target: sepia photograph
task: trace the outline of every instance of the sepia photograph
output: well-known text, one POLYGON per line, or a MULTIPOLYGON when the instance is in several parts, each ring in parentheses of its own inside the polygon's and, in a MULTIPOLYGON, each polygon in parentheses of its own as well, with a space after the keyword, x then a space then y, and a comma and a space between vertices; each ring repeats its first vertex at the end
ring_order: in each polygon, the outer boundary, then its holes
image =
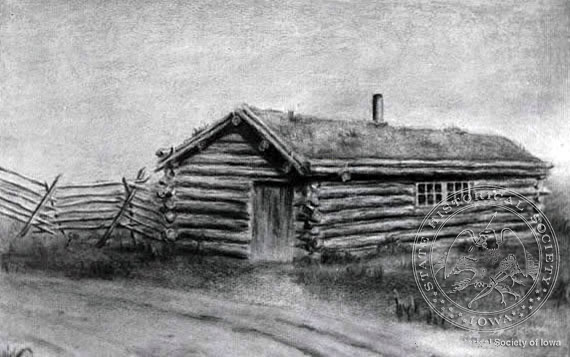
POLYGON ((411 356, 434 357, 477 356, 570 356, 570 4, 567 0, 475 1, 427 0, 234 0, 0 0, 0 357, 61 356, 411 356))

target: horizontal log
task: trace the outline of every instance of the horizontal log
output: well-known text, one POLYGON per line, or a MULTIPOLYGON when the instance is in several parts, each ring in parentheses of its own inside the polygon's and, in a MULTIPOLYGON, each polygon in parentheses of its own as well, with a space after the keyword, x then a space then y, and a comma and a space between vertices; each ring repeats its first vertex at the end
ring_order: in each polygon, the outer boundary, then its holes
MULTIPOLYGON (((426 217, 433 208, 432 206, 423 207, 419 207, 412 205, 404 205, 400 206, 371 208, 367 207, 351 209, 345 209, 331 212, 321 213, 322 217, 318 226, 325 226, 343 223, 354 223, 358 222, 365 223, 368 221, 375 220, 387 217, 400 217, 404 218, 411 217, 426 217)), ((497 208, 487 205, 470 206, 466 214, 480 214, 483 212, 494 212, 497 208)), ((526 212, 530 212, 531 208, 528 205, 520 207, 526 212)), ((458 206, 452 205, 454 211, 465 206, 462 205, 458 206)), ((438 212, 444 212, 441 207, 438 212)))
POLYGON ((127 183, 130 189, 135 189, 140 193, 146 193, 151 191, 151 186, 150 188, 148 184, 142 184, 135 182, 131 181, 127 181, 127 183))
POLYGON ((121 189, 124 185, 120 182, 117 182, 113 181, 114 182, 103 182, 89 183, 81 184, 63 185, 58 187, 58 191, 59 190, 63 191, 81 189, 79 190, 90 189, 113 188, 117 188, 121 189))
MULTIPOLYGON (((528 231, 528 226, 520 221, 517 221, 506 224, 496 225, 492 224, 490 228, 495 230, 498 234, 504 228, 510 228, 518 232, 523 232, 523 233, 528 231)), ((438 235, 438 239, 455 238, 459 232, 457 227, 449 226, 451 227, 445 227, 439 231, 438 235)), ((398 233, 398 240, 401 242, 407 242, 414 241, 417 233, 417 229, 416 231, 403 231, 398 233)), ((474 224, 464 227, 466 228, 473 229, 476 234, 480 231, 486 228, 487 223, 481 222, 483 223, 474 224)), ((436 232, 435 230, 426 230, 422 232, 422 236, 430 238, 434 236, 436 232)))
POLYGON ((40 199, 41 198, 31 198, 27 196, 23 195, 22 196, 19 192, 8 189, 1 187, 0 188, 0 194, 6 196, 10 196, 12 199, 25 201, 27 203, 31 204, 35 206, 39 203, 40 199))
POLYGON ((161 232, 162 232, 165 228, 163 224, 147 218, 142 216, 130 216, 128 217, 123 217, 123 221, 127 221, 130 226, 135 226, 139 225, 144 227, 152 231, 161 232))
POLYGON ((378 235, 362 236, 352 236, 341 239, 332 240, 323 242, 323 248, 330 250, 346 250, 352 248, 356 248, 385 245, 396 241, 396 239, 390 237, 386 234, 376 234, 378 235))
MULTIPOLYGON (((365 223, 355 222, 347 224, 342 224, 324 227, 320 228, 321 238, 326 238, 370 233, 393 231, 400 230, 419 229, 425 217, 417 217, 397 218, 399 219, 389 218, 371 223, 365 223)), ((467 213, 463 215, 459 214, 455 216, 451 220, 447 222, 446 226, 468 225, 480 222, 489 222, 493 216, 493 213, 475 215, 467 213)), ((498 213, 493 220, 493 222, 507 222, 513 219, 512 213, 498 213)))
MULTIPOLYGON (((402 232, 388 232, 356 235, 334 238, 323 241, 323 247, 327 249, 336 250, 346 250, 352 248, 360 248, 370 246, 380 246, 396 242, 396 241, 404 243, 413 242, 416 236, 417 231, 404 231, 402 232)), ((456 228, 442 230, 438 236, 439 245, 449 247, 453 240, 460 231, 456 228)), ((513 226, 518 235, 522 240, 529 239, 533 235, 528 231, 524 231, 522 225, 513 226)), ((468 238, 460 238, 457 242, 469 242, 468 238)), ((422 236, 430 238, 434 234, 422 236)))
MULTIPOLYGON (((0 206, 0 215, 13 219, 22 223, 27 223, 29 217, 20 214, 12 210, 12 209, 0 206)), ((45 224, 38 222, 32 222, 33 226, 46 233, 55 234, 51 227, 51 224, 45 224)))
MULTIPOLYGON (((360 181, 358 182, 352 182, 348 185, 321 186, 319 194, 318 193, 319 198, 342 197, 361 195, 374 195, 372 194, 382 195, 402 193, 405 194, 415 194, 415 184, 401 184, 395 185, 383 183, 372 183, 364 181, 360 181)), ((539 192, 533 185, 522 185, 524 180, 520 180, 519 185, 504 186, 508 189, 521 194, 535 194, 539 192)), ((473 186, 474 189, 484 186, 483 182, 473 186)), ((547 194, 548 190, 543 190, 540 194, 547 194)), ((448 181, 441 181, 444 185, 448 181)))
POLYGON ((72 221, 77 220, 112 220, 118 212, 118 210, 106 214, 98 212, 94 213, 70 214, 64 214, 66 215, 60 214, 56 216, 53 220, 53 222, 57 222, 59 223, 72 221))
POLYGON ((158 223, 163 224, 163 219, 164 217, 162 213, 157 211, 147 209, 143 209, 138 207, 131 207, 128 211, 128 216, 141 216, 146 218, 147 219, 152 220, 158 223))
POLYGON ((162 218, 162 213, 160 213, 159 208, 158 206, 152 206, 143 204, 136 202, 132 202, 131 200, 129 211, 133 214, 141 214, 146 215, 153 216, 158 219, 162 218))
POLYGON ((246 231, 249 227, 249 220, 226 218, 220 218, 216 217, 214 220, 210 215, 183 214, 179 214, 176 219, 175 223, 178 228, 204 228, 223 229, 233 231, 246 231))
POLYGON ((57 218, 53 220, 54 223, 63 225, 72 223, 76 222, 85 223, 90 223, 101 222, 96 224, 105 224, 105 222, 109 222, 109 223, 113 220, 114 216, 102 216, 100 217, 81 217, 57 218))
POLYGON ((547 173, 543 170, 507 168, 476 168, 470 169, 451 167, 435 167, 427 169, 424 167, 402 167, 402 168, 378 166, 378 167, 367 166, 349 167, 325 167, 316 165, 311 167, 312 174, 324 176, 337 175, 341 172, 347 172, 354 175, 373 175, 392 176, 415 175, 427 177, 434 177, 440 175, 463 175, 467 176, 482 175, 508 176, 531 177, 542 177, 547 173))
POLYGON ((331 167, 335 168, 340 167, 374 167, 378 166, 383 167, 406 168, 424 168, 439 167, 462 168, 516 168, 545 169, 552 165, 542 162, 514 161, 489 161, 457 160, 421 160, 417 159, 409 160, 382 159, 372 158, 360 158, 358 159, 345 160, 339 159, 315 159, 311 160, 312 164, 325 167, 331 167))
POLYGON ((202 214, 216 214, 230 216, 241 217, 245 219, 249 218, 248 207, 248 202, 221 202, 199 201, 194 201, 186 200, 176 202, 176 206, 172 209, 177 213, 202 214))
MULTIPOLYGON (((443 236, 432 244, 435 251, 442 251, 450 248, 453 242, 455 248, 464 244, 468 244, 473 243, 469 237, 460 237, 454 242, 456 235, 450 234, 443 236)), ((528 230, 523 230, 526 227, 518 226, 513 230, 517 236, 527 247, 531 247, 536 244, 535 236, 528 230)), ((504 238, 505 239, 502 245, 503 250, 505 248, 520 247, 520 242, 515 238, 510 231, 504 238)), ((500 231, 497 231, 497 235, 500 236, 500 231)), ((520 265, 523 267, 524 262, 520 265)), ((404 245, 406 242, 403 242, 404 245)))
POLYGON ((71 215, 78 215, 78 216, 94 214, 99 215, 107 213, 117 213, 120 208, 119 205, 111 208, 91 209, 88 208, 84 209, 76 209, 58 208, 56 215, 60 217, 71 215))
POLYGON ((193 176, 197 175, 208 176, 224 175, 256 178, 273 177, 283 177, 283 174, 272 168, 262 168, 238 167, 229 165, 203 164, 193 164, 187 166, 181 167, 178 172, 178 176, 182 176, 189 175, 193 176))
POLYGON ((181 187, 199 188, 208 189, 219 189, 240 191, 249 190, 252 185, 252 181, 248 179, 244 178, 235 177, 219 175, 220 176, 201 176, 183 175, 185 176, 175 178, 174 182, 177 190, 181 187))
POLYGON ((86 199, 78 200, 67 203, 62 204, 58 204, 58 208, 81 207, 85 206, 85 207, 89 206, 98 205, 112 205, 114 206, 123 202, 123 199, 115 198, 117 199, 86 199))
POLYGON ((176 241, 175 245, 180 249, 189 250, 202 253, 219 255, 235 257, 245 259, 249 258, 250 254, 250 246, 247 244, 241 244, 221 242, 216 242, 198 241, 187 239, 176 241))
POLYGON ((510 179, 504 178, 506 179, 479 179, 473 181, 475 187, 485 185, 497 186, 502 187, 533 187, 537 185, 539 181, 535 178, 508 178, 510 179))
POLYGON ((327 213, 323 215, 320 224, 324 226, 333 224, 354 222, 355 221, 362 221, 373 220, 388 217, 403 217, 412 215, 415 211, 414 205, 401 205, 403 206, 375 208, 362 208, 341 210, 327 213))
POLYGON ((526 197, 545 196, 549 191, 539 191, 538 189, 531 187, 506 188, 504 188, 493 190, 487 189, 483 187, 479 186, 480 187, 474 187, 473 191, 478 194, 482 194, 485 198, 489 195, 493 196, 495 192, 501 193, 505 195, 510 192, 513 192, 517 194, 522 195, 526 197))
POLYGON ((66 230, 64 231, 73 230, 98 230, 107 229, 109 225, 101 224, 85 224, 77 222, 79 223, 75 224, 77 223, 69 223, 63 224, 58 227, 61 230, 66 230))
POLYGON ((230 143, 232 144, 224 143, 214 143, 208 147, 202 152, 215 153, 220 153, 236 155, 257 155, 258 153, 253 147, 248 144, 244 143, 230 143))
POLYGON ((415 191, 414 187, 410 185, 407 188, 395 186, 391 187, 375 186, 374 185, 366 186, 355 185, 353 186, 339 186, 332 188, 321 188, 321 189, 318 195, 319 199, 352 197, 361 196, 373 196, 396 195, 413 195, 415 191))
POLYGON ((409 204, 414 203, 415 199, 412 195, 395 195, 393 196, 380 196, 358 197, 350 197, 339 199, 331 199, 321 200, 319 208, 320 212, 331 212, 346 209, 369 207, 379 207, 383 206, 387 207, 392 206, 400 206, 404 204, 409 204))
POLYGON ((43 191, 38 189, 39 190, 29 188, 23 185, 0 178, 0 186, 17 193, 20 195, 25 195, 31 199, 42 199, 45 189, 43 191))
MULTIPOLYGON (((6 202, 2 202, 2 200, 0 200, 0 206, 13 213, 18 214, 29 219, 30 215, 31 217, 31 212, 27 210, 24 210, 12 204, 7 204, 6 202)), ((39 212, 41 213, 35 215, 34 217, 34 221, 37 222, 47 225, 51 225, 50 224, 49 220, 53 218, 49 215, 43 212, 39 212)))
POLYGON ((247 142, 240 134, 236 133, 232 133, 226 135, 222 137, 215 142, 219 143, 247 143, 247 142))
POLYGON ((351 249, 357 249, 367 247, 376 247, 385 245, 396 242, 397 238, 393 234, 379 233, 378 234, 368 235, 351 236, 335 239, 328 240, 323 242, 323 248, 327 250, 338 250, 347 251, 351 249))
POLYGON ((220 242, 210 241, 203 241, 205 242, 200 242, 199 249, 201 251, 212 254, 218 254, 231 256, 245 259, 249 258, 250 254, 250 244, 241 244, 220 242))
MULTIPOLYGON (((36 186, 40 189, 45 189, 44 183, 43 182, 27 176, 23 174, 17 172, 3 167, 0 167, 0 172, 11 175, 15 176, 20 179, 24 180, 27 184, 35 185, 36 186)), ((7 178, 5 178, 9 180, 11 179, 7 178)))
POLYGON ((233 155, 222 153, 209 153, 207 150, 206 152, 193 156, 185 160, 180 166, 184 166, 198 164, 221 164, 235 166, 260 167, 274 167, 268 161, 259 155, 241 154, 238 155, 234 154, 233 155))
MULTIPOLYGON (((149 199, 144 197, 137 196, 136 193, 130 204, 136 203, 142 206, 153 207, 158 207, 160 202, 157 198, 157 200, 153 199, 149 199)), ((124 199, 125 198, 121 199, 124 200, 124 199)))
MULTIPOLYGON (((487 199, 486 193, 482 196, 484 200, 483 202, 487 202, 503 203, 510 198, 512 202, 516 205, 518 201, 524 198, 527 200, 536 204, 538 199, 543 197, 545 195, 531 194, 508 195, 504 191, 502 196, 497 196, 496 201, 493 197, 493 192, 491 192, 491 199, 487 199), (518 196, 524 197, 522 198, 518 196)), ((479 198, 479 191, 477 191, 475 195, 471 196, 475 198, 472 202, 482 202, 479 198)), ((521 208, 526 208, 526 205, 522 205, 521 208)), ((462 204, 467 204, 462 200, 461 200, 462 204)), ((451 202, 450 200, 450 204, 454 204, 451 202)))
POLYGON ((198 188, 180 187, 176 189, 175 197, 179 200, 184 200, 189 199, 196 200, 209 201, 238 202, 249 201, 250 197, 250 194, 248 190, 241 191, 220 189, 206 189, 198 188))
MULTIPOLYGON (((23 215, 31 216, 32 212, 34 212, 36 205, 32 206, 29 204, 25 204, 14 201, 6 197, 0 196, 0 203, 5 206, 9 206, 15 210, 21 211, 23 215)), ((38 215, 42 217, 50 217, 50 215, 54 210, 51 206, 44 206, 38 215)))
POLYGON ((178 239, 191 239, 197 241, 204 241, 206 240, 215 241, 232 242, 247 243, 251 241, 251 235, 249 231, 237 232, 230 232, 225 230, 215 229, 206 229, 180 228, 177 229, 178 239))
POLYGON ((0 205, 0 215, 16 220, 20 222, 25 223, 27 222, 28 218, 12 211, 11 210, 0 205))
POLYGON ((314 189, 319 193, 322 191, 328 190, 332 188, 335 189, 344 187, 349 188, 357 186, 360 187, 383 187, 398 188, 405 189, 410 187, 414 187, 416 181, 401 181, 372 179, 368 179, 364 180, 361 179, 357 180, 352 180, 347 182, 323 180, 314 182, 313 185, 319 185, 314 189))
POLYGON ((119 198, 124 198, 125 194, 123 193, 125 192, 118 191, 114 192, 102 193, 90 192, 70 194, 56 194, 54 197, 58 203, 63 203, 69 200, 84 199, 84 198, 89 199, 96 199, 119 198))

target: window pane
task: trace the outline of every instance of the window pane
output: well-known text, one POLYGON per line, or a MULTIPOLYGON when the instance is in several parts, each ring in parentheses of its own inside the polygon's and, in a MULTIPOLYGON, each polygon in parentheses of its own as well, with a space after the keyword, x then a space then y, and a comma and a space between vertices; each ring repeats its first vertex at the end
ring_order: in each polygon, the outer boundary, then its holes
POLYGON ((418 204, 421 205, 425 205, 426 203, 426 199, 425 195, 419 195, 418 198, 418 204))
POLYGON ((436 196, 436 203, 438 203, 442 201, 442 195, 441 193, 437 193, 436 196))
POLYGON ((455 191, 460 191, 461 189, 461 184, 460 182, 456 182, 455 185, 455 191))
POLYGON ((434 199, 433 195, 429 195, 428 197, 427 195, 427 204, 429 205, 433 205, 434 203, 434 199))
POLYGON ((432 193, 433 191, 433 183, 428 183, 427 185, 426 183, 427 191, 428 193, 432 193))
POLYGON ((450 194, 454 192, 454 184, 452 183, 447 183, 447 188, 448 194, 450 194))
POLYGON ((468 183, 467 182, 463 182, 462 187, 464 189, 468 189, 468 183))
POLYGON ((425 191, 425 184, 421 183, 419 184, 418 185, 418 193, 424 193, 425 191))
POLYGON ((437 193, 441 193, 442 190, 441 183, 436 183, 435 186, 435 192, 437 193))

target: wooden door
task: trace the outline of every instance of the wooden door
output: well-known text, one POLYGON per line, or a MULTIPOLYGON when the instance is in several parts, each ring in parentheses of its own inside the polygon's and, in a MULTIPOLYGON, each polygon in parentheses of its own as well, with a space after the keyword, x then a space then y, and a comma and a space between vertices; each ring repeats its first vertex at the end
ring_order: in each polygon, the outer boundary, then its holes
POLYGON ((293 187, 284 185, 256 184, 254 187, 253 210, 252 248, 251 255, 253 260, 276 261, 288 261, 292 260, 293 254, 294 235, 293 218, 293 187))

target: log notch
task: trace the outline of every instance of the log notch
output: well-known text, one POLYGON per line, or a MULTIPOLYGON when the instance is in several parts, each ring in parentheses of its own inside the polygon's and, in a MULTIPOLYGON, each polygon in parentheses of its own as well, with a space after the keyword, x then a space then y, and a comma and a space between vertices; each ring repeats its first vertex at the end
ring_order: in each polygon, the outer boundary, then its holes
MULTIPOLYGON (((171 220, 170 236, 176 236, 176 245, 189 249, 246 258, 250 258, 252 229, 251 225, 253 181, 272 181, 283 182, 285 173, 279 169, 290 170, 285 164, 272 158, 266 159, 272 148, 261 144, 260 140, 251 133, 240 131, 235 128, 206 147, 202 147, 200 152, 183 159, 171 171, 168 185, 172 185, 172 206, 164 210, 165 220, 171 220)), ((242 123, 237 120, 232 122, 232 126, 239 127, 242 123)))
POLYGON ((319 192, 320 183, 315 182, 297 186, 295 190, 294 208, 295 222, 295 236, 300 242, 295 246, 305 250, 311 255, 319 251, 322 247, 322 243, 319 238, 320 232, 319 225, 322 220, 322 215, 320 211, 319 192))
POLYGON ((177 237, 177 232, 174 226, 176 219, 176 215, 175 211, 176 206, 175 185, 174 181, 176 172, 169 166, 164 169, 164 176, 159 180, 158 187, 156 194, 158 198, 161 202, 161 206, 160 210, 163 215, 163 220, 165 228, 163 234, 163 238, 168 241, 176 241, 177 237))

